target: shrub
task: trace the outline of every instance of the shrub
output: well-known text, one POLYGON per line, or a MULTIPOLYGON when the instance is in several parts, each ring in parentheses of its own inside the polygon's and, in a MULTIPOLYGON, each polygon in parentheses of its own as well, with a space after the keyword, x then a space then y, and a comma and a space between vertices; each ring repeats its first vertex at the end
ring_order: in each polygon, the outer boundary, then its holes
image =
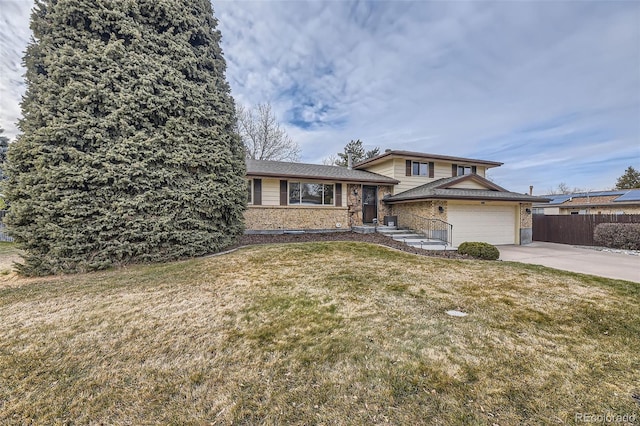
POLYGON ((640 250, 640 223, 604 223, 596 225, 594 232, 594 239, 595 243, 605 247, 614 248, 636 250, 640 250))
POLYGON ((499 250, 494 246, 488 243, 480 242, 463 242, 458 248, 458 253, 462 254, 466 254, 471 256, 475 258, 487 260, 497 260, 500 255, 499 250))

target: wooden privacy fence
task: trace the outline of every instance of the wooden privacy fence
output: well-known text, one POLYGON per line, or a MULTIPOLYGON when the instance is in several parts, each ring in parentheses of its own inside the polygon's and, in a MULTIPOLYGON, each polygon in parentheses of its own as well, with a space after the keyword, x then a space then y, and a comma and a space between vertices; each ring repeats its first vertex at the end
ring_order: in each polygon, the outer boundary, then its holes
POLYGON ((595 228, 598 224, 605 223, 640 223, 640 215, 545 215, 537 214, 533 216, 533 241, 541 241, 568 244, 592 246, 597 245, 594 241, 593 236, 595 228))

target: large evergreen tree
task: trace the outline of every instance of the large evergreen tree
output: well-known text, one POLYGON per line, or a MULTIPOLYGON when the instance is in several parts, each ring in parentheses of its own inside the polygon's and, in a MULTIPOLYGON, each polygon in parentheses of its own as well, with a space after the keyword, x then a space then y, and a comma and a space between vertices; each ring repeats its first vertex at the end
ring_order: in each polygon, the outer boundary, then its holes
POLYGON ((369 151, 365 151, 363 144, 363 142, 359 139, 355 140, 352 140, 345 145, 343 153, 336 153, 339 158, 335 161, 335 165, 344 167, 348 167, 348 159, 350 153, 351 155, 353 165, 360 162, 379 155, 379 146, 369 151))
POLYGON ((242 216, 246 198, 244 151, 235 129, 234 103, 224 74, 226 66, 219 44, 220 36, 209 0, 37 0, 31 19, 33 37, 25 56, 27 91, 22 103, 23 117, 19 124, 22 134, 9 149, 7 197, 12 206, 6 221, 15 240, 27 251, 22 272, 40 274, 94 270, 125 263, 162 261, 214 252, 232 243, 243 230, 242 216))
POLYGON ((617 179, 616 189, 629 189, 640 188, 640 171, 637 171, 633 166, 629 166, 625 171, 625 173, 617 179))

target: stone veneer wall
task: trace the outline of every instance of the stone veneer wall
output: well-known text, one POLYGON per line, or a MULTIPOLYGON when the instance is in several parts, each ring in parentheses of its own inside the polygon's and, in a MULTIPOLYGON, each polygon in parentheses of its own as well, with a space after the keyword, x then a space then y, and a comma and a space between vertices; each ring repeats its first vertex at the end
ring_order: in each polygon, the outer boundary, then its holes
POLYGON ((519 205, 520 227, 519 231, 520 237, 520 245, 532 243, 532 228, 533 220, 532 221, 533 212, 532 203, 522 203, 519 205), (526 209, 529 209, 530 213, 526 213, 526 209))
POLYGON ((378 204, 377 208, 378 214, 378 223, 382 224, 385 216, 392 216, 392 206, 387 204, 383 201, 386 196, 393 194, 393 186, 386 186, 382 185, 378 187, 378 192, 377 196, 378 204))
POLYGON ((362 185, 358 184, 347 184, 347 200, 348 216, 349 218, 348 223, 351 227, 355 226, 359 226, 363 224, 362 209, 362 185))
POLYGON ((520 203, 520 229, 532 228, 532 224, 533 222, 532 217, 532 213, 526 213, 526 209, 528 209, 532 212, 533 208, 531 203, 520 203))
POLYGON ((392 214, 398 217, 398 226, 414 229, 417 229, 416 216, 429 219, 439 219, 446 222, 447 220, 447 201, 443 200, 437 200, 433 201, 426 201, 410 203, 401 203, 392 205, 392 214), (445 210, 441 214, 438 209, 441 206, 445 210))
POLYGON ((347 207, 331 207, 297 206, 293 207, 289 206, 249 206, 244 214, 245 222, 246 231, 288 230, 326 230, 349 229, 349 212, 347 207))

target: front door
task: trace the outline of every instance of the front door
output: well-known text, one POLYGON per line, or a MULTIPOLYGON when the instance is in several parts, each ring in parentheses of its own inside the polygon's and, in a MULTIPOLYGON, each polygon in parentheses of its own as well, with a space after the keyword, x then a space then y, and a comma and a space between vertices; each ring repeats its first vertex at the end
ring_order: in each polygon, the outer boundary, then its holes
POLYGON ((363 186, 363 194, 362 198, 363 202, 363 223, 373 223, 373 219, 377 217, 377 186, 363 186))

